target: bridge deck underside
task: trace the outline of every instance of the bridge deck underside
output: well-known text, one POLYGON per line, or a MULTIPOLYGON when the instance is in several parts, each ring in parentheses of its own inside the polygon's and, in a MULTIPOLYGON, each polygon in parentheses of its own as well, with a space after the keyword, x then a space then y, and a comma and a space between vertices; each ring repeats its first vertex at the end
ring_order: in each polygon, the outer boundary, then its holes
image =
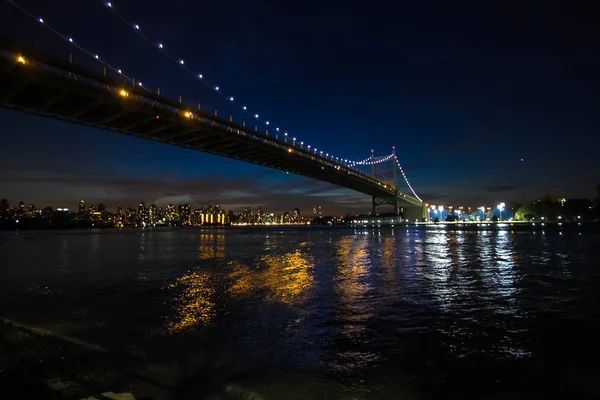
MULTIPOLYGON (((17 55, 5 52, 4 57, 0 57, 0 105, 5 108, 13 109, 69 122, 148 139, 262 165, 319 180, 381 198, 394 197, 394 190, 390 187, 385 187, 371 178, 342 164, 335 163, 276 139, 201 111, 195 110, 157 95, 146 92, 143 88, 126 87, 128 96, 119 95, 125 86, 123 82, 67 64, 63 66, 57 60, 49 64, 47 59, 22 65, 15 62, 17 55), (194 119, 187 118, 183 110, 194 111, 194 119)), ((399 201, 408 205, 421 205, 417 199, 400 192, 399 201)))

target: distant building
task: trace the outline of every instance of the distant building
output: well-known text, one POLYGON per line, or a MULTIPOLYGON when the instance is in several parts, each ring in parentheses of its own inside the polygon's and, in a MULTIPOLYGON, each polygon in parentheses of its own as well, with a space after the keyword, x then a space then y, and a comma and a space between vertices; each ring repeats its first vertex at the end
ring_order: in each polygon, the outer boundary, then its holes
POLYGON ((169 204, 166 208, 164 217, 165 219, 165 221, 169 222, 176 221, 177 219, 177 213, 175 207, 171 204, 169 204))
POLYGON ((148 213, 149 218, 148 220, 150 224, 155 224, 157 223, 159 218, 158 214, 158 210, 156 205, 152 203, 149 209, 149 215, 148 213))
POLYGON ((178 205, 178 211, 179 221, 184 225, 189 225, 190 223, 190 207, 188 204, 178 205))
POLYGON ((42 218, 46 219, 47 220, 51 220, 54 214, 54 211, 52 207, 49 206, 42 209, 41 214, 42 218))
POLYGON ((123 211, 124 224, 127 226, 133 226, 137 225, 137 219, 136 210, 132 208, 128 208, 123 211))
POLYGON ((4 199, 0 200, 0 218, 6 219, 9 218, 10 206, 9 202, 7 199, 4 199))
POLYGON ((301 218, 301 212, 299 208, 294 208, 292 211, 292 213, 291 218, 292 222, 299 222, 301 218))
POLYGON ((27 206, 25 215, 28 217, 33 217, 38 215, 38 211, 34 204, 33 203, 29 203, 27 206))
POLYGON ((137 223, 143 225, 148 223, 148 212, 143 201, 138 204, 137 217, 137 223))

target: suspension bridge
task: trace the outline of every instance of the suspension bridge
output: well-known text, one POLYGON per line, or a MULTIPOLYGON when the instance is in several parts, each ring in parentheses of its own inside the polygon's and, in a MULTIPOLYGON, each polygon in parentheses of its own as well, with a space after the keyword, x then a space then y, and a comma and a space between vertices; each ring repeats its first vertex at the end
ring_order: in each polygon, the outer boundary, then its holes
MULTIPOLYGON (((245 121, 237 122, 231 117, 227 118, 186 103, 181 98, 175 99, 162 95, 160 88, 153 91, 104 62, 100 62, 97 69, 82 66, 75 63, 72 51, 63 56, 49 53, 35 47, 30 43, 26 45, 7 37, 0 39, 0 104, 3 108, 133 136, 252 163, 307 177, 372 196, 372 214, 377 215, 377 206, 386 204, 393 206, 395 215, 401 213, 405 219, 418 220, 426 217, 426 207, 411 185, 393 149, 391 154, 381 157, 371 156, 361 161, 342 159, 311 147, 285 133, 280 134, 278 128, 269 132, 269 121, 263 129, 248 126, 245 121), (398 171, 406 184, 408 191, 400 189, 398 185, 398 171)), ((72 44, 74 39, 62 35, 44 22, 43 18, 37 18, 37 22, 45 26, 53 33, 72 44)), ((71 49, 78 48, 97 60, 98 56, 77 45, 71 49)), ((6 0, 30 17, 35 18, 11 0, 6 0)))

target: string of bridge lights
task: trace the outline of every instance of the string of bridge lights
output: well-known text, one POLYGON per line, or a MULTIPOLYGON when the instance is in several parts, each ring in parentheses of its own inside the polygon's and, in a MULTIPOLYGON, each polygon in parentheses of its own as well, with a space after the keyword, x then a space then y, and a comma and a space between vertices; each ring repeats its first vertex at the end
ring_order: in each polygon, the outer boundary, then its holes
MULTIPOLYGON (((133 85, 137 86, 144 90, 150 91, 150 89, 143 84, 142 81, 136 81, 136 79, 125 74, 121 69, 110 64, 102 59, 98 53, 89 50, 75 41, 72 36, 67 35, 59 31, 48 23, 44 18, 35 16, 35 15, 24 8, 13 0, 3 0, 24 14, 38 23, 46 29, 66 42, 71 46, 79 50, 115 73, 122 77, 133 85)), ((26 62, 21 56, 19 62, 26 62)))
POLYGON ((146 90, 150 90, 144 86, 141 81, 137 81, 133 78, 127 75, 120 69, 110 64, 102 59, 99 54, 91 51, 77 43, 72 37, 62 33, 50 25, 44 18, 36 16, 18 4, 13 0, 5 0, 5 2, 11 5, 24 14, 37 22, 46 29, 90 57, 121 76, 122 77, 133 84, 138 86, 146 90))
POLYGON ((390 160, 394 155, 395 154, 391 154, 389 155, 384 157, 379 159, 380 160, 375 160, 371 157, 359 162, 351 162, 352 166, 359 165, 374 165, 390 160))
MULTIPOLYGON (((178 65, 197 80, 205 85, 228 102, 238 108, 243 112, 256 120, 264 123, 268 132, 268 128, 273 124, 268 120, 261 119, 259 113, 251 112, 246 104, 239 102, 236 97, 225 94, 219 85, 211 83, 203 74, 193 70, 188 66, 183 58, 176 57, 167 51, 164 42, 155 40, 143 32, 139 23, 130 21, 123 16, 115 9, 113 2, 101 0, 102 4, 115 16, 122 22, 131 28, 146 41, 172 61, 178 65)), ((356 163, 351 160, 343 159, 330 155, 313 147, 314 153, 336 161, 345 163, 351 166, 356 163)), ((282 130, 284 135, 284 141, 287 143, 288 138, 292 140, 294 145, 299 142, 301 148, 305 147, 310 152, 312 147, 308 145, 305 146, 303 142, 289 136, 287 131, 282 130)), ((280 127, 275 127, 276 137, 280 131, 280 127)))
POLYGON ((392 154, 398 167, 404 178, 404 179, 412 193, 419 201, 423 202, 421 198, 417 195, 409 181, 398 159, 395 154, 392 154))

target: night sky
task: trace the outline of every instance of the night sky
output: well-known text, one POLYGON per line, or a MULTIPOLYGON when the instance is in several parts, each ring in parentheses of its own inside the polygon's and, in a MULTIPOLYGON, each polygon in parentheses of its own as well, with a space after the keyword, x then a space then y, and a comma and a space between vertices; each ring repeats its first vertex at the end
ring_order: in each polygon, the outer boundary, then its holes
MULTIPOLYGON (((300 140, 339 157, 362 161, 374 149, 376 155, 389 154, 393 145, 416 192, 428 203, 492 205, 500 201, 527 201, 549 194, 562 197, 595 197, 600 168, 600 29, 595 12, 576 1, 477 2, 325 1, 202 1, 114 0, 114 9, 127 20, 138 23, 145 34, 164 43, 166 49, 232 96, 300 140)), ((102 202, 109 208, 134 205, 140 200, 161 205, 186 202, 198 207, 212 202, 237 210, 242 207, 263 205, 269 212, 322 206, 325 213, 369 211, 370 197, 262 167, 181 148, 0 109, 0 198, 35 204, 74 207, 81 198, 89 204, 102 202)), ((162 87, 163 94, 202 106, 241 121, 245 116, 176 65, 105 8, 102 1, 60 0, 16 0, 19 4, 94 52, 151 88, 162 87)), ((66 57, 68 46, 24 15, 1 2, 0 34, 35 39, 36 45, 66 57)), ((76 61, 100 69, 80 54, 76 61)))

